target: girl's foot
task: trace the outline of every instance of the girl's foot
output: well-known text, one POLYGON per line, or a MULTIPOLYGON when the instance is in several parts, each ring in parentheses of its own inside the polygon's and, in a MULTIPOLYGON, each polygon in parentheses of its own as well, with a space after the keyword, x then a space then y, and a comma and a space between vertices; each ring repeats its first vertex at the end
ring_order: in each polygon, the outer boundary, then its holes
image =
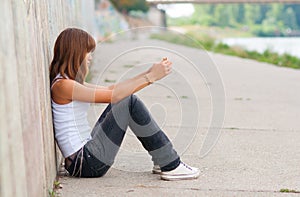
POLYGON ((165 172, 161 172, 161 179, 166 180, 172 181, 173 180, 185 180, 194 179, 198 178, 200 174, 200 170, 197 168, 191 167, 186 164, 182 162, 181 162, 179 166, 173 170, 165 172))

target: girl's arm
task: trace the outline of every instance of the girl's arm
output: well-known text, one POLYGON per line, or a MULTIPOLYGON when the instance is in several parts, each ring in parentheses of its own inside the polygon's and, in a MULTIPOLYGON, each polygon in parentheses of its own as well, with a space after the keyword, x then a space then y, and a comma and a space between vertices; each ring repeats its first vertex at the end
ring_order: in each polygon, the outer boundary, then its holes
POLYGON ((159 63, 154 64, 149 70, 138 75, 132 78, 119 83, 117 83, 112 86, 105 88, 98 88, 88 87, 77 82, 73 80, 61 80, 56 83, 52 89, 52 96, 54 101, 61 99, 65 101, 67 100, 69 101, 76 100, 85 102, 98 103, 116 103, 128 96, 140 90, 148 85, 152 82, 159 80, 164 77, 168 75, 171 71, 171 67, 172 63, 166 60, 159 63))
POLYGON ((88 87, 88 88, 103 89, 113 89, 114 85, 108 86, 109 87, 96 85, 94 84, 89 84, 91 83, 84 82, 84 86, 88 87))

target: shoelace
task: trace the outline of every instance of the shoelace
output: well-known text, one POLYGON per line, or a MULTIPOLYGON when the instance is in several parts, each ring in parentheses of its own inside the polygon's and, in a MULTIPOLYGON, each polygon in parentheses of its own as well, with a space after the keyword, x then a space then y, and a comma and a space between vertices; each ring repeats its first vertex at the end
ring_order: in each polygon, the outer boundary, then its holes
POLYGON ((182 162, 180 163, 184 164, 182 165, 192 171, 192 168, 186 164, 182 162))

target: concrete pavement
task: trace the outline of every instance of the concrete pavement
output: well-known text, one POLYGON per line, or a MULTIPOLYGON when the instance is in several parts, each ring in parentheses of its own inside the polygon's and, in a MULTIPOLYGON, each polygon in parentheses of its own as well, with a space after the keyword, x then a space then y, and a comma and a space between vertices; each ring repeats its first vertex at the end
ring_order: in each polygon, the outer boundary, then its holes
MULTIPOLYGON (((278 67, 264 63, 216 54, 207 53, 203 51, 160 41, 143 39, 137 40, 128 40, 122 39, 109 43, 98 45, 94 57, 93 82, 102 85, 129 78, 140 71, 149 68, 153 61, 158 61, 165 56, 169 57, 174 63, 174 72, 162 81, 147 88, 138 93, 153 114, 158 123, 173 141, 175 147, 181 155, 183 161, 193 166, 199 167, 202 172, 198 180, 168 182, 160 180, 158 175, 151 174, 151 160, 131 131, 128 131, 114 165, 104 177, 88 179, 83 178, 61 177, 60 181, 64 187, 61 191, 63 197, 123 196, 254 196, 271 196, 298 195, 293 193, 279 193, 280 189, 286 188, 300 191, 300 142, 300 109, 300 85, 299 81, 300 71, 296 70, 278 67), (211 69, 214 65, 218 68, 225 89, 225 117, 223 125, 212 123, 213 110, 218 104, 212 102, 211 87, 221 85, 210 82, 216 80, 202 75, 201 69, 211 69), (221 134, 212 150, 206 156, 199 154, 206 135, 211 125, 220 127, 221 134)), ((93 105, 89 114, 92 125, 106 105, 93 105)), ((222 90, 217 94, 213 95, 216 102, 223 102, 222 90)))

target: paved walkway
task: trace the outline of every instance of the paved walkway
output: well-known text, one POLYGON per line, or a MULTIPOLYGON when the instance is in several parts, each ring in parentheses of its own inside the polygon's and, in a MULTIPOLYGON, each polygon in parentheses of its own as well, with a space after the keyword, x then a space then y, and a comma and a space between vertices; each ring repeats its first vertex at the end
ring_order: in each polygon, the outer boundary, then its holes
MULTIPOLYGON (((107 84, 130 77, 136 73, 149 67, 153 61, 157 61, 167 55, 174 63, 174 72, 164 80, 145 89, 138 93, 152 112, 158 123, 173 141, 176 148, 185 162, 193 166, 199 167, 202 172, 198 180, 169 182, 160 180, 158 175, 151 174, 151 162, 150 158, 129 130, 114 165, 104 177, 91 179, 63 177, 59 180, 63 183, 62 197, 131 196, 276 196, 286 195, 278 191, 284 188, 300 190, 300 123, 299 119, 300 115, 300 70, 288 69, 244 59, 216 54, 208 54, 200 50, 153 40, 134 40, 126 41, 121 39, 111 43, 99 45, 95 53, 93 72, 93 83, 107 84), (222 88, 215 94, 211 95, 210 89, 214 87, 221 87, 217 80, 202 75, 207 71, 213 70, 213 62, 219 71, 225 88, 226 117, 223 125, 211 123, 212 117, 216 116, 214 107, 223 105, 222 88), (215 146, 207 155, 201 154, 202 146, 211 125, 220 129, 221 134, 215 146), (185 57, 195 63, 194 67, 185 57)), ((105 105, 93 105, 90 112, 90 122, 95 122, 105 105)), ((213 135, 213 140, 217 140, 218 135, 213 135)), ((218 113, 223 113, 221 108, 218 113)))

